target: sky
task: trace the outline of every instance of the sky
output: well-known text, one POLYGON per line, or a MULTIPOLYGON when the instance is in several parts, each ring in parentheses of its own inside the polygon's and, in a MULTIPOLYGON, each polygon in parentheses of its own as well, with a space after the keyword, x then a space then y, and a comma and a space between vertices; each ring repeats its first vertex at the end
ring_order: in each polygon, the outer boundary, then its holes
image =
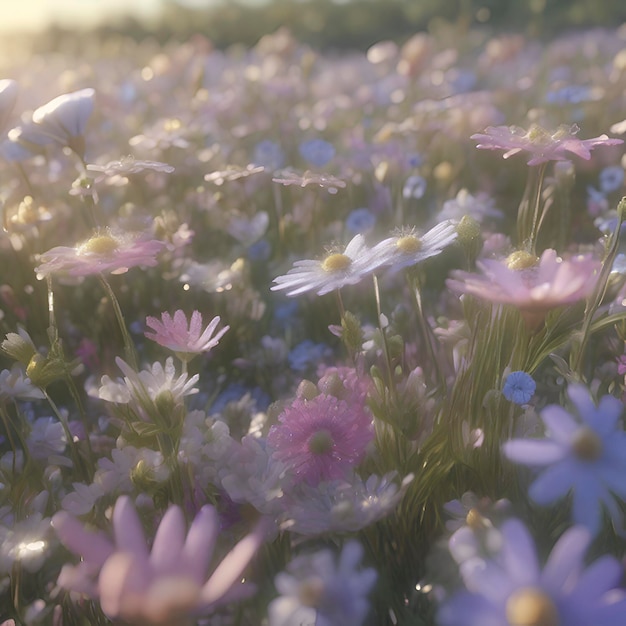
MULTIPOLYGON (((163 0, 0 0, 0 32, 29 31, 31 32, 41 30, 53 22, 72 27, 92 25, 109 17, 125 13, 131 13, 142 18, 149 18, 158 15, 163 0)), ((202 6, 206 7, 218 4, 220 0, 178 0, 179 3, 195 7, 202 6)), ((246 0, 251 3, 256 0, 246 0)))

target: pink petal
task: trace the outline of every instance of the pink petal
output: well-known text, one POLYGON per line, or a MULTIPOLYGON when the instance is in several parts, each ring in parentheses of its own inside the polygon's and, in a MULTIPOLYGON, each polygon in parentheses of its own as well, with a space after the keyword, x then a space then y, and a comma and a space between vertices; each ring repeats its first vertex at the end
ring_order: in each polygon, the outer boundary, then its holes
POLYGON ((155 570, 161 573, 176 570, 176 566, 180 564, 180 557, 185 539, 185 535, 186 525, 184 516, 181 509, 176 506, 171 506, 167 511, 163 517, 156 533, 150 556, 150 561, 155 570))

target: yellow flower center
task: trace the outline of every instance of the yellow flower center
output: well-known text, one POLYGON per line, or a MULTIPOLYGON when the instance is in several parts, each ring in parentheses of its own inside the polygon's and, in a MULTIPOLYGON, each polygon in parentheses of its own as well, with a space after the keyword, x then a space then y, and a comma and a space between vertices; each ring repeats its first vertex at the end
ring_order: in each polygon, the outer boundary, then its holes
POLYGON ((518 590, 511 595, 506 603, 505 610, 507 622, 511 626, 559 626, 560 622, 557 610, 550 597, 541 590, 530 587, 526 587, 518 590))
POLYGON ((519 250, 510 254, 505 261, 507 267, 512 270, 522 270, 531 268, 537 266, 539 262, 539 258, 532 254, 523 250, 519 250))
POLYGON ((528 139, 535 144, 546 143, 552 138, 550 134, 544 129, 540 126, 536 124, 532 124, 529 129, 527 135, 528 139))
POLYGON ((302 605, 309 607, 317 607, 322 599, 324 592, 324 583, 321 578, 313 577, 306 580, 299 586, 298 593, 298 598, 302 605))
POLYGON ((88 254, 109 255, 115 252, 119 248, 119 243, 112 237, 108 235, 98 235, 93 237, 81 245, 78 250, 78 254, 88 254))
POLYGON ((182 121, 176 118, 171 118, 164 121, 163 127, 166 132, 173 132, 179 130, 182 126, 182 121))
POLYGON ((484 517, 476 508, 471 508, 468 512, 466 516, 466 523, 471 529, 475 531, 488 526, 487 520, 484 517))
POLYGON ((334 253, 325 258, 321 266, 324 271, 330 273, 346 270, 352 263, 352 259, 346 255, 339 253, 334 253))
POLYGON ((572 448, 575 454, 580 460, 587 461, 595 461, 602 455, 603 447, 602 441, 594 431, 587 427, 583 427, 576 433, 572 442, 572 448))
POLYGON ((413 254, 419 251, 422 247, 422 243, 419 238, 414 235, 406 235, 399 238, 396 243, 397 248, 404 254, 413 254))

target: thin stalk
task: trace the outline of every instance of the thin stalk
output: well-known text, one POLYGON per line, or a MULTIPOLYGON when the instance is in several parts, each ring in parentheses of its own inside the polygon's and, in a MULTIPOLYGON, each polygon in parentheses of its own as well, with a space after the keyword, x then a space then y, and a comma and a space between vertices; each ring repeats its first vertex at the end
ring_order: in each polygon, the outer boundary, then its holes
POLYGON ((572 370, 582 378, 583 359, 589 338, 591 334, 591 328, 594 316, 606 293, 609 278, 615 258, 618 252, 621 227, 626 217, 626 197, 620 201, 617 209, 618 219, 616 227, 611 236, 595 288, 587 302, 581 333, 581 339, 576 356, 573 360, 572 370))
POLYGON ((434 371, 438 386, 441 391, 445 392, 447 386, 445 377, 441 369, 441 365, 435 351, 432 341, 432 333, 431 328, 425 316, 422 301, 420 287, 418 278, 414 275, 410 276, 407 272, 407 278, 409 282, 409 286, 412 293, 416 308, 418 325, 423 344, 428 353, 434 371))
POLYGON ((134 344, 127 328, 119 302, 114 293, 109 283, 101 273, 99 279, 105 290, 113 307, 117 321, 121 331, 123 339, 126 361, 134 370, 138 370, 138 363, 134 344))
POLYGON ((380 293, 378 280, 376 275, 373 275, 373 279, 378 323, 382 339, 388 378, 388 387, 393 399, 395 400, 396 392, 390 354, 385 327, 383 328, 381 320, 382 315, 380 293))
POLYGON ((538 235, 539 225, 538 219, 539 219, 543 182, 547 164, 543 162, 539 167, 537 175, 536 186, 534 191, 533 208, 533 214, 530 232, 530 249, 531 253, 535 254, 536 246, 536 240, 538 235))
MULTIPOLYGON (((7 434, 7 436, 13 452, 12 467, 12 474, 16 476, 16 465, 18 449, 11 430, 11 420, 8 414, 4 403, 0 403, 0 415, 7 434)), ((23 438, 20 427, 16 427, 15 432, 19 440, 19 445, 20 445, 24 455, 24 465, 26 465, 29 459, 29 452, 25 441, 23 438)))
POLYGON ((87 483, 91 482, 90 470, 86 467, 85 460, 81 457, 79 448, 73 438, 66 419, 46 390, 43 390, 45 397, 64 430, 75 465, 82 472, 87 483))

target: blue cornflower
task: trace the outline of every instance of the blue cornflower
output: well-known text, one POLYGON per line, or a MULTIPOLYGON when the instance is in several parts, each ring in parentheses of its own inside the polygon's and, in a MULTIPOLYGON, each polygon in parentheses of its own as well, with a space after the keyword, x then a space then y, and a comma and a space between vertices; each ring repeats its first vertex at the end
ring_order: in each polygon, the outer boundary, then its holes
POLYGON ((267 239, 263 238, 249 246, 247 253, 250 260, 254 262, 266 261, 270 258, 272 250, 270 242, 267 239))
POLYGON ((333 159, 335 155, 335 149, 333 145, 322 139, 312 139, 301 143, 299 146, 299 152, 303 159, 304 159, 312 165, 316 167, 323 167, 333 159))
POLYGON ((614 521, 621 525, 622 517, 615 496, 626 500, 626 436, 620 420, 623 410, 623 402, 610 395, 603 396, 596 408, 585 386, 574 384, 568 387, 568 395, 576 410, 576 417, 560 406, 550 405, 541 412, 541 418, 546 428, 546 437, 542 439, 514 439, 503 444, 503 451, 508 460, 525 465, 543 468, 529 488, 529 497, 539 505, 549 505, 572 492, 572 515, 575 522, 586 527, 595 535, 600 531, 603 506, 607 509, 614 521))
POLYGON ((331 355, 331 351, 330 347, 322 343, 316 343, 311 340, 306 339, 295 346, 289 353, 288 358, 290 366, 294 371, 303 372, 322 361, 331 355))
POLYGON ((501 549, 494 558, 473 557, 463 562, 460 572, 467 589, 454 595, 439 611, 438 622, 441 626, 493 626, 546 625, 588 626, 595 624, 606 626, 622 626, 626 621, 626 598, 623 590, 618 588, 623 570, 618 560, 610 556, 601 557, 585 569, 585 553, 593 538, 587 529, 579 526, 568 529, 560 538, 552 550, 545 566, 540 568, 534 543, 525 526, 518 519, 509 519, 501 527, 501 549))
POLYGON ((277 170, 285 166, 285 155, 283 150, 279 144, 270 140, 262 140, 254 147, 253 162, 254 164, 262 166, 271 171, 277 170))
POLYGON ((605 167, 599 174, 599 185, 601 193, 608 194, 622 188, 625 176, 624 169, 618 165, 605 167))
POLYGON ((402 193, 404 199, 419 199, 423 197, 425 193, 427 184, 425 179, 421 176, 417 175, 413 175, 408 177, 403 188, 402 193))
POLYGON ((522 371, 516 371, 509 374, 506 379, 502 390, 506 399, 516 404, 522 405, 528 403, 534 394, 536 389, 536 384, 533 378, 528 374, 522 371))
POLYGON ((374 227, 376 223, 376 217, 368 208, 357 208, 350 212, 346 220, 346 229, 352 234, 366 233, 374 227))
POLYGON ((547 103, 556 105, 579 104, 591 101, 597 99, 596 92, 590 87, 583 85, 568 85, 552 90, 546 94, 545 98, 547 103))

